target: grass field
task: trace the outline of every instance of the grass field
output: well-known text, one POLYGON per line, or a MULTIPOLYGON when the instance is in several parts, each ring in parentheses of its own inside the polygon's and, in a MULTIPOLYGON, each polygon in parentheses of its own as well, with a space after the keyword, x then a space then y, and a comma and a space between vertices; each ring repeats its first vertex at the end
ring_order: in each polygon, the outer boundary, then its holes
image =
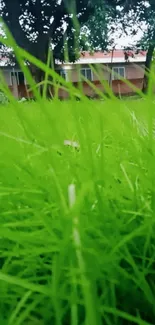
POLYGON ((0 259, 0 325, 94 325, 155 324, 155 183, 155 146, 154 133, 155 103, 148 99, 133 101, 108 100, 103 102, 91 101, 84 99, 80 102, 74 101, 63 102, 55 101, 45 101, 25 103, 13 103, 0 107, 0 259), (79 142, 80 150, 64 146, 64 139, 79 142))

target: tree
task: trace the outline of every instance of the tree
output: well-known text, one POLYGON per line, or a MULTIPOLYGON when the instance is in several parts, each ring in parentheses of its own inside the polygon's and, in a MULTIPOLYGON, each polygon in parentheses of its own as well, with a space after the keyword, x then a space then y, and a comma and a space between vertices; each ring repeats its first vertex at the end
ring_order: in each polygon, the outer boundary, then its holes
POLYGON ((143 90, 145 92, 147 91, 149 78, 148 77, 148 73, 150 70, 153 56, 155 48, 155 0, 112 0, 97 0, 96 3, 94 13, 88 20, 84 31, 85 39, 87 39, 87 44, 91 49, 96 50, 106 50, 109 46, 114 48, 115 44, 115 40, 111 36, 114 31, 118 31, 118 38, 120 33, 120 25, 121 27, 121 33, 125 33, 131 36, 135 36, 138 32, 140 28, 145 28, 144 35, 142 39, 133 47, 128 46, 127 48, 124 48, 125 57, 128 50, 133 50, 137 51, 143 50, 147 50, 147 55, 145 65, 145 70, 146 74, 144 79, 143 90))
POLYGON ((106 4, 104 0, 96 0, 94 8, 94 12, 89 18, 85 25, 83 27, 81 33, 81 35, 84 41, 84 46, 86 50, 99 51, 105 50, 112 44, 114 40, 109 38, 109 26, 111 22, 112 18, 112 7, 106 4))
MULTIPOLYGON (((5 23, 10 30, 17 44, 24 49, 46 64, 48 52, 50 45, 53 49, 53 53, 54 59, 64 60, 64 35, 65 33, 69 47, 69 58, 71 61, 75 61, 77 57, 77 51, 75 48, 75 37, 78 38, 80 30, 79 31, 75 30, 74 21, 74 17, 78 22, 79 26, 87 21, 93 10, 93 6, 90 0, 38 0, 0 0, 0 13, 5 23)), ((37 81, 40 81, 41 76, 39 74, 35 76, 37 81)))
POLYGON ((143 91, 146 92, 148 87, 148 82, 149 80, 148 73, 150 70, 155 47, 155 0, 149 0, 146 1, 142 0, 128 0, 130 1, 122 0, 105 0, 107 4, 111 7, 115 9, 115 16, 117 20, 121 23, 123 31, 131 35, 136 35, 140 27, 145 25, 145 30, 144 35, 140 42, 138 42, 136 47, 137 51, 141 49, 147 50, 147 54, 145 66, 145 72, 146 72, 144 80, 143 91))

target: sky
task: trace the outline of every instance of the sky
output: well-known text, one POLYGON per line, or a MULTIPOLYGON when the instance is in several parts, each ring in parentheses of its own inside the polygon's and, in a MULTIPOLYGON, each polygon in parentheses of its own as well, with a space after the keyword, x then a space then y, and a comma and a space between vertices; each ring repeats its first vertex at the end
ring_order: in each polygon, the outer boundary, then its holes
POLYGON ((128 46, 131 47, 135 45, 136 45, 137 42, 142 39, 143 36, 145 31, 147 30, 147 27, 145 23, 142 23, 140 28, 139 29, 137 25, 133 26, 134 27, 132 28, 137 30, 137 34, 134 36, 130 34, 131 30, 127 30, 127 31, 129 35, 128 37, 125 33, 122 33, 122 30, 121 25, 119 29, 117 24, 116 32, 113 34, 112 33, 112 38, 116 39, 115 40, 115 47, 118 49, 120 49, 128 46), (121 38, 120 36, 121 34, 121 38))
POLYGON ((116 35, 114 36, 115 40, 116 48, 119 49, 123 48, 124 47, 128 46, 132 45, 131 46, 135 45, 137 41, 138 41, 142 38, 143 34, 143 31, 141 30, 140 29, 136 36, 131 36, 133 37, 125 35, 124 36, 123 34, 121 38, 118 38, 117 32, 116 35))

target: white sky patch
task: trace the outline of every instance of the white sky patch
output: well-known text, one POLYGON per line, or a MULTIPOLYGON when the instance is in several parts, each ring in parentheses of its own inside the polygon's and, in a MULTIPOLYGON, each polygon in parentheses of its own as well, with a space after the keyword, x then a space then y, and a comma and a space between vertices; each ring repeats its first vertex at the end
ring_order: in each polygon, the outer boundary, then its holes
MULTIPOLYGON (((126 47, 132 47, 136 46, 136 43, 143 37, 144 33, 145 32, 147 28, 146 24, 142 23, 140 29, 137 25, 133 26, 133 29, 136 29, 137 31, 136 35, 131 35, 131 31, 129 28, 127 31, 127 35, 124 31, 123 33, 121 26, 119 28, 119 25, 116 25, 116 32, 112 33, 111 34, 110 27, 109 28, 109 38, 114 40, 114 44, 113 44, 116 49, 120 49, 126 47)), ((115 27, 115 25, 112 26, 115 27)))
POLYGON ((130 47, 131 45, 131 47, 135 45, 136 45, 136 44, 143 36, 143 31, 141 30, 139 30, 136 35, 131 37, 132 36, 128 36, 124 34, 122 34, 122 35, 119 39, 116 32, 116 35, 114 36, 115 40, 116 48, 118 49, 129 46, 130 47))

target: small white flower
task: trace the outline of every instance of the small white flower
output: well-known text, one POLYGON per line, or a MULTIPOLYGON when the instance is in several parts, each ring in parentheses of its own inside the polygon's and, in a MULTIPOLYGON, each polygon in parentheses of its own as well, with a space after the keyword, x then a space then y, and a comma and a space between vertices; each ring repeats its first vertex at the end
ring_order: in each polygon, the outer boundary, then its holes
POLYGON ((78 149, 80 148, 80 146, 77 142, 69 140, 64 140, 64 145, 67 146, 68 146, 78 149))

